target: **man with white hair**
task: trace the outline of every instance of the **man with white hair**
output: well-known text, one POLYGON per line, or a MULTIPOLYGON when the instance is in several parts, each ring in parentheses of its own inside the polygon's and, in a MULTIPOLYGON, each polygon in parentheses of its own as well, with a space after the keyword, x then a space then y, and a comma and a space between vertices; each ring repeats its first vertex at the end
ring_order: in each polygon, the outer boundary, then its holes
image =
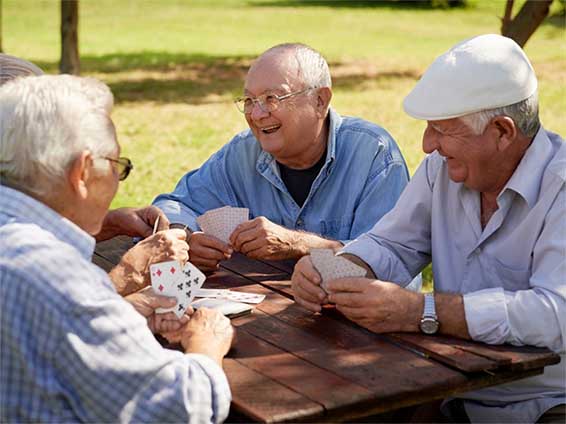
POLYGON ((265 52, 251 65, 245 82, 244 95, 236 101, 237 108, 245 115, 249 129, 237 135, 198 169, 185 174, 172 193, 159 196, 153 203, 164 211, 173 224, 187 224, 192 233, 189 241, 192 262, 204 269, 214 269, 235 250, 253 258, 266 259, 298 259, 314 248, 338 249, 347 241, 370 229, 395 204, 409 177, 404 160, 393 138, 381 127, 360 119, 340 116, 329 106, 332 97, 331 80, 327 62, 319 53, 304 44, 279 44, 265 52), (196 218, 207 211, 224 205, 249 208, 252 219, 236 228, 230 238, 230 245, 199 231, 196 218))
MULTIPOLYGON (((117 288, 122 295, 128 295, 148 285, 150 280, 147 271, 149 261, 157 262, 176 259, 185 260, 186 248, 182 247, 174 233, 165 231, 169 228, 169 222, 166 216, 157 208, 153 206, 137 208, 126 207, 108 211, 103 221, 101 230, 95 235, 96 241, 103 241, 119 235, 137 236, 146 238, 123 256, 115 268, 111 271, 110 275, 117 288), (156 221, 158 233, 153 235, 153 228, 156 221)), ((33 63, 17 57, 0 53, 0 86, 16 78, 44 75, 43 71, 33 63)), ((97 107, 101 108, 110 114, 113 107, 113 97, 108 87, 102 84, 91 84, 88 78, 67 79, 67 84, 72 84, 97 107)), ((129 173, 133 167, 130 163, 119 164, 125 173, 129 173)))
MULTIPOLYGON (((375 279, 340 279, 328 283, 329 299, 347 318, 377 333, 400 331, 437 333, 494 344, 532 345, 549 348, 562 355, 562 363, 545 368, 544 375, 464 394, 443 406, 457 420, 504 422, 565 422, 566 384, 565 351, 566 331, 566 145, 560 137, 542 128, 538 115, 537 82, 533 69, 522 49, 513 40, 497 35, 484 35, 464 41, 436 59, 404 101, 404 109, 409 115, 428 122, 423 138, 423 150, 428 154, 394 208, 369 232, 346 246, 341 253, 374 274, 375 279), (398 284, 419 273, 432 259, 435 293, 423 295, 402 289, 398 284)), ((293 276, 293 289, 297 302, 314 312, 320 309, 319 300, 326 296, 319 286, 320 279, 308 258, 303 258, 296 266, 293 276)))
MULTIPOLYGON (((3 316, 0 322, 0 422, 221 422, 228 415, 230 392, 222 367, 222 359, 230 347, 233 333, 229 320, 214 311, 202 309, 164 335, 171 340, 180 342, 185 353, 163 349, 151 334, 156 325, 155 308, 172 306, 176 300, 141 292, 133 294, 136 302, 120 296, 106 273, 91 263, 95 240, 91 235, 99 233, 109 205, 117 190, 119 181, 127 178, 130 161, 120 157, 114 126, 106 109, 93 102, 84 92, 110 93, 108 89, 95 80, 66 76, 38 76, 11 81, 0 87, 0 307, 3 316)), ((172 230, 182 247, 176 250, 188 257, 184 231, 172 230)))

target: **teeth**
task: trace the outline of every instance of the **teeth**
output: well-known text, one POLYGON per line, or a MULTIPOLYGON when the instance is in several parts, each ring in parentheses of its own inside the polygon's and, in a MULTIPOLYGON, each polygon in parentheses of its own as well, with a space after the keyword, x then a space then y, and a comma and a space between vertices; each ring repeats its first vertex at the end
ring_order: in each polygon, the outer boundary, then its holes
POLYGON ((262 128, 263 131, 267 131, 278 128, 280 126, 278 125, 275 125, 271 126, 262 128))

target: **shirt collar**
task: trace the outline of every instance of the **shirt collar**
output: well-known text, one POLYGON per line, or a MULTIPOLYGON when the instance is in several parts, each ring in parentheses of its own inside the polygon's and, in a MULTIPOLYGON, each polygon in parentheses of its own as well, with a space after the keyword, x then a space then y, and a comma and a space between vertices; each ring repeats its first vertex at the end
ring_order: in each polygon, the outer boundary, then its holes
POLYGON ((531 209, 538 197, 543 174, 546 168, 546 164, 552 157, 552 146, 545 130, 541 127, 531 143, 513 174, 502 191, 503 194, 507 189, 514 191, 523 197, 531 209))
MULTIPOLYGON (((325 163, 322 168, 329 166, 327 165, 334 161, 336 152, 336 135, 341 124, 342 120, 339 114, 331 108, 329 110, 329 124, 327 148, 327 154, 325 163)), ((256 169, 261 173, 276 159, 269 153, 262 150, 261 151, 256 162, 256 169)))
POLYGON ((90 260, 93 254, 95 245, 95 239, 68 219, 62 216, 41 202, 17 190, 4 186, 0 185, 0 213, 17 219, 17 222, 24 222, 33 223, 50 232, 58 239, 67 244, 74 246, 85 259, 90 260))

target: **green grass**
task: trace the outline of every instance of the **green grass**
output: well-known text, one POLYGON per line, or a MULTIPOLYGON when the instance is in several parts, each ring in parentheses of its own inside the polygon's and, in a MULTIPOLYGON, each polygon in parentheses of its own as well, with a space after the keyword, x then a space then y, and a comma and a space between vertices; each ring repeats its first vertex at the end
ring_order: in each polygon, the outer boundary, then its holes
MULTIPOLYGON (((172 190, 177 180, 188 170, 197 167, 238 131, 246 128, 245 120, 230 101, 240 93, 247 68, 254 57, 274 44, 291 41, 300 41, 311 45, 323 53, 330 62, 334 85, 333 106, 342 114, 359 116, 385 126, 400 144, 412 174, 423 157, 420 142, 424 124, 404 115, 400 102, 434 58, 462 39, 483 33, 498 33, 504 0, 469 1, 470 7, 450 10, 429 8, 407 3, 355 1, 350 2, 274 0, 270 1, 204 0, 193 1, 101 0, 81 0, 80 5, 80 47, 83 75, 94 76, 108 83, 115 95, 116 105, 113 113, 124 155, 132 158, 136 168, 121 188, 112 206, 148 204, 159 193, 172 190)), ((51 73, 56 72, 60 52, 59 35, 59 0, 4 0, 2 6, 4 52, 29 59, 51 73)), ((528 42, 526 50, 539 76, 542 120, 546 127, 564 135, 566 131, 566 42, 564 17, 554 16, 545 22, 528 42)), ((555 0, 552 11, 556 12, 560 4, 555 0)))

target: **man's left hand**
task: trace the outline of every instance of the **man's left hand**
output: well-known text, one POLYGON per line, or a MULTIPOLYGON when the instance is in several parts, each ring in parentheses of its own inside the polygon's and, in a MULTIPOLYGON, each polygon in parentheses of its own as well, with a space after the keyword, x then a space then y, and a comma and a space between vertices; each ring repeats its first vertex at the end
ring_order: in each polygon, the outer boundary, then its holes
POLYGON ((253 259, 280 260, 300 257, 308 252, 300 252, 300 237, 298 237, 298 233, 273 223, 265 217, 259 217, 238 225, 230 237, 230 242, 234 249, 253 259))
POLYGON ((122 208, 109 211, 105 217, 103 222, 101 231, 95 236, 98 242, 120 235, 147 237, 152 234, 155 222, 159 216, 157 231, 165 230, 169 228, 169 221, 163 212, 158 208, 154 206, 150 206, 142 208, 122 208))
POLYGON ((329 294, 328 298, 331 303, 335 303, 337 309, 349 319, 361 326, 376 333, 399 332, 417 332, 424 302, 422 294, 407 290, 393 283, 363 278, 344 278, 330 281, 327 284, 329 294))
POLYGON ((178 331, 181 327, 189 321, 189 317, 194 311, 189 307, 183 316, 179 318, 172 312, 161 314, 156 314, 154 309, 161 308, 168 308, 176 305, 176 298, 161 296, 155 293, 150 286, 124 298, 136 309, 136 311, 146 318, 150 329, 154 333, 166 333, 178 331))

